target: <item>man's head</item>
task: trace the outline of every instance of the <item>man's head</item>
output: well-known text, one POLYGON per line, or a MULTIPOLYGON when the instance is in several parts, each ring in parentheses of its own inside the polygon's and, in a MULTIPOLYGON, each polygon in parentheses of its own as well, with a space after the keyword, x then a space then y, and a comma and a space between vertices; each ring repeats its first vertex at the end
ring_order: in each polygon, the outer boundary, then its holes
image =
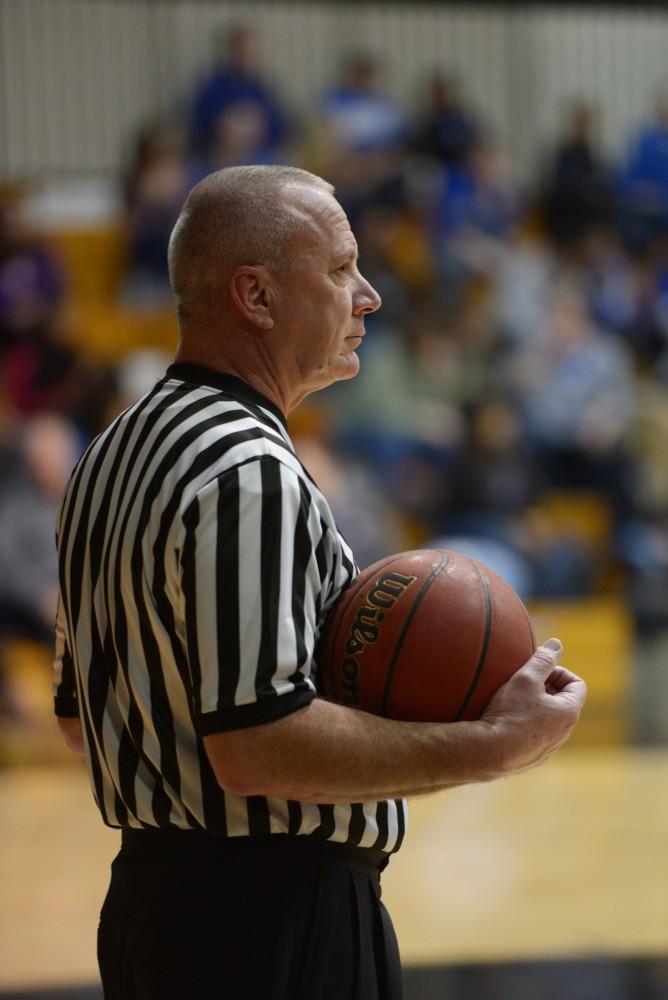
POLYGON ((332 193, 333 189, 327 182, 306 171, 291 167, 244 166, 224 169, 209 175, 192 189, 172 232, 168 251, 170 279, 182 325, 208 323, 225 311, 225 287, 233 268, 242 265, 263 265, 276 271, 286 271, 290 264, 291 243, 301 221, 287 208, 285 196, 286 187, 313 187, 332 193))
POLYGON ((364 315, 378 309, 380 298, 357 270, 357 246, 346 217, 327 182, 301 169, 275 166, 234 167, 212 174, 193 189, 175 226, 169 249, 170 275, 178 306, 185 356, 191 346, 206 344, 210 363, 242 375, 245 367, 257 369, 259 378, 278 383, 283 401, 294 406, 294 399, 338 379, 354 376, 359 365, 354 350, 363 334, 364 315))

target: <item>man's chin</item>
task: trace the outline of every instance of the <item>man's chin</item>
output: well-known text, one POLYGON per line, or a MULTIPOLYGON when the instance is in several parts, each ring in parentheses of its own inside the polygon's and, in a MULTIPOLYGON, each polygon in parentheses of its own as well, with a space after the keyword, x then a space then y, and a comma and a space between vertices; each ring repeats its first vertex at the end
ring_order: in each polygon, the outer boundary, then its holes
POLYGON ((360 365, 360 361, 357 354, 354 350, 349 353, 339 355, 337 359, 337 363, 333 366, 335 370, 334 375, 334 380, 345 380, 355 377, 359 371, 360 365))
POLYGON ((321 390, 338 381, 350 380, 356 376, 359 370, 360 364, 357 354, 353 351, 348 353, 338 355, 331 365, 326 369, 321 369, 311 382, 305 394, 309 394, 321 390))

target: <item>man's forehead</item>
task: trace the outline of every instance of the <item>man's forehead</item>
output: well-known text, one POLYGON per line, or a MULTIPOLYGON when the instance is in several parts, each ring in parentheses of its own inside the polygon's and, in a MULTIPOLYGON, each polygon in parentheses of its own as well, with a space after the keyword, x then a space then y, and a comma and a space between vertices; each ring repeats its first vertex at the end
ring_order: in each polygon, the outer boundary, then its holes
POLYGON ((299 218, 304 238, 319 242, 324 238, 331 244, 340 245, 342 249, 356 249, 356 242, 346 215, 338 201, 327 190, 311 187, 294 185, 286 189, 286 207, 299 218))

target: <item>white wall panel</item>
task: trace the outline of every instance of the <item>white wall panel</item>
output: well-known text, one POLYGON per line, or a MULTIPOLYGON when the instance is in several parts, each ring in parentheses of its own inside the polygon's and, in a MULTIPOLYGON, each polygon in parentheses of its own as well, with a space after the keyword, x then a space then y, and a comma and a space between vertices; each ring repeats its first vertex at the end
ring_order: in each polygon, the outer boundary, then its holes
POLYGON ((126 2, 107 3, 102 0, 3 0, 0 11, 3 36, 8 36, 0 68, 2 87, 8 86, 6 109, 8 120, 6 144, 1 152, 4 173, 33 173, 44 170, 105 170, 117 165, 121 140, 154 108, 150 84, 152 54, 146 4, 126 2))
POLYGON ((660 10, 633 6, 611 9, 593 7, 444 5, 422 3, 244 2, 207 0, 0 0, 0 176, 62 172, 115 172, 131 137, 147 118, 186 110, 194 83, 210 66, 214 33, 236 19, 254 22, 263 32, 268 71, 295 114, 306 115, 336 74, 340 53, 352 48, 364 48, 383 56, 389 90, 409 108, 415 108, 424 78, 435 68, 454 71, 479 116, 507 142, 523 169, 534 167, 542 150, 554 142, 566 101, 582 94, 601 104, 604 142, 614 154, 623 149, 629 134, 648 114, 656 87, 668 77, 668 15, 660 10))
POLYGON ((650 114, 657 87, 666 82, 668 67, 668 16, 658 11, 592 10, 588 8, 578 12, 571 9, 551 10, 538 22, 536 45, 541 70, 535 82, 541 97, 534 121, 536 140, 545 144, 554 133, 555 122, 561 119, 565 102, 579 95, 589 96, 601 106, 604 143, 612 153, 618 154, 625 146, 630 132, 650 114))

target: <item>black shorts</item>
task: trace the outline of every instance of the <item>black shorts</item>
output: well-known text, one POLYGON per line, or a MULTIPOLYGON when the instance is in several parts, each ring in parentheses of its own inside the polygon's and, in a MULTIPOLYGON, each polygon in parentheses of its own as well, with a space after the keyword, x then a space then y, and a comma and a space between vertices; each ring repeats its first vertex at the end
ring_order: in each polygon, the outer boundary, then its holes
POLYGON ((388 857, 375 850, 332 844, 305 837, 232 838, 224 840, 197 833, 124 831, 122 848, 112 865, 111 884, 102 909, 98 939, 98 956, 106 1000, 401 1000, 401 975, 398 947, 389 916, 380 899, 380 873, 388 857))

